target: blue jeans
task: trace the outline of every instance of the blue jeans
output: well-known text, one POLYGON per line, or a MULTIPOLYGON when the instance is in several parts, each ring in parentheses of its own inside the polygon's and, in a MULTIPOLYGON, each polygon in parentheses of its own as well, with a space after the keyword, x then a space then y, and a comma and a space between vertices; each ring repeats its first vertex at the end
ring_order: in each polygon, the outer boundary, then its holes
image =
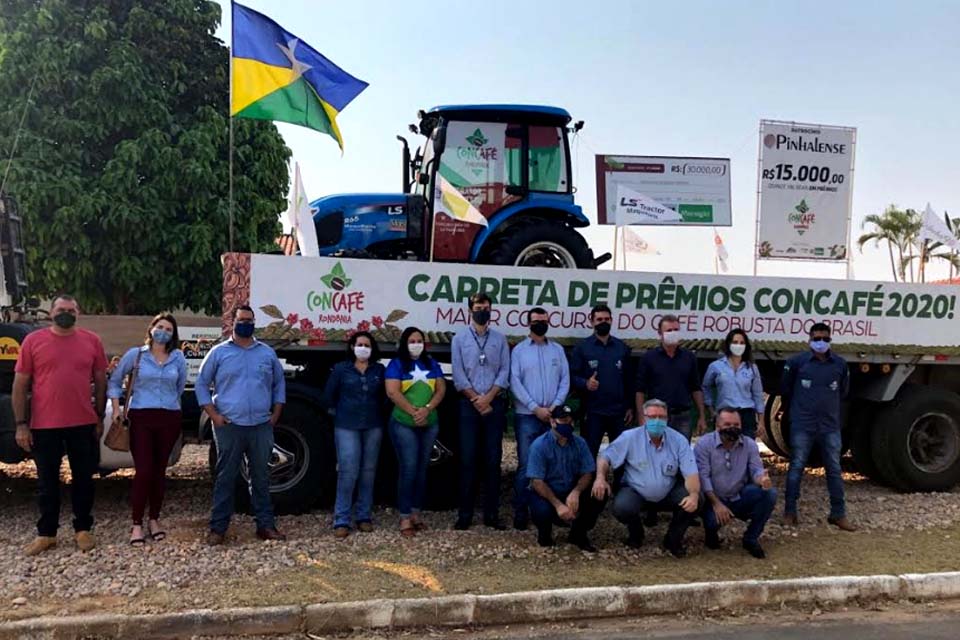
MULTIPOLYGON (((765 526, 775 507, 777 496, 776 490, 771 488, 766 490, 755 484, 748 484, 741 489, 738 500, 721 499, 722 503, 731 511, 736 518, 749 522, 743 537, 743 543, 756 544, 765 526)), ((713 509, 709 502, 705 502, 703 512, 704 526, 706 530, 717 531, 721 528, 713 509)))
POLYGON ((216 476, 213 494, 213 505, 210 522, 210 530, 216 533, 225 534, 234 510, 234 494, 242 460, 247 457, 249 473, 249 489, 257 530, 275 529, 275 522, 269 489, 269 463, 272 453, 274 442, 273 426, 267 422, 256 426, 243 426, 231 424, 213 428, 213 435, 217 448, 216 476))
POLYGON ((423 427, 410 427, 391 419, 389 423, 389 434, 397 456, 399 472, 397 508, 401 519, 406 519, 419 512, 423 506, 426 490, 426 478, 432 449, 439 431, 439 424, 423 427))
POLYGON ((334 433, 337 457, 338 473, 336 500, 334 512, 334 527, 350 527, 355 505, 357 523, 370 522, 375 478, 383 430, 379 428, 359 430, 337 428, 334 433), (356 503, 354 504, 354 494, 356 490, 356 503))
POLYGON ((785 513, 795 515, 800 495, 801 483, 809 454, 815 443, 819 446, 825 469, 828 492, 830 497, 830 517, 835 518, 845 517, 844 487, 841 473, 840 458, 842 447, 842 440, 840 431, 818 432, 811 429, 802 429, 794 427, 790 431, 790 438, 791 455, 786 484, 785 513))
POLYGON ((458 515, 464 518, 472 518, 474 509, 474 487, 477 470, 479 449, 484 498, 483 511, 485 520, 492 520, 498 517, 499 507, 503 432, 506 420, 504 399, 496 398, 491 405, 493 412, 485 416, 480 415, 469 400, 462 398, 460 402, 459 424, 460 464, 458 515))
POLYGON ((526 476, 527 464, 531 444, 538 437, 550 429, 549 424, 541 421, 534 415, 522 414, 514 414, 514 428, 517 446, 518 463, 515 478, 515 493, 513 503, 515 518, 528 519, 528 508, 530 497, 529 480, 526 476))

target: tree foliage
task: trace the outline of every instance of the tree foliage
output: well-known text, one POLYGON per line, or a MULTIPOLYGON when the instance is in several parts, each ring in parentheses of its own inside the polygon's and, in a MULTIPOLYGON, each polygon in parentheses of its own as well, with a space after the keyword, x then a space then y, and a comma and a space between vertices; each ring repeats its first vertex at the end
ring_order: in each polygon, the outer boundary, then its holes
MULTIPOLYGON (((3 0, 0 6, 0 152, 5 167, 31 83, 37 78, 6 189, 19 199, 24 218, 30 286, 34 294, 47 295, 59 290, 73 291, 88 309, 124 313, 148 313, 181 306, 215 313, 219 308, 221 274, 219 256, 228 249, 228 48, 213 34, 221 19, 219 4, 205 0, 3 0)), ((238 119, 235 126, 235 250, 266 251, 279 233, 278 217, 288 188, 287 162, 290 154, 273 123, 238 119)))

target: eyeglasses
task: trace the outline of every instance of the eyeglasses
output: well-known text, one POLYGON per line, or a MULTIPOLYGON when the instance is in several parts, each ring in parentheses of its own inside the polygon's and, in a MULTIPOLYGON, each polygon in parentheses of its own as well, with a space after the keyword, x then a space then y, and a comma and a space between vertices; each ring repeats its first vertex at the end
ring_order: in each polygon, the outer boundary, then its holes
POLYGON ((832 338, 829 336, 821 336, 819 337, 815 336, 811 338, 811 339, 815 341, 822 341, 828 343, 832 342, 832 338))
POLYGON ((732 468, 731 455, 729 451, 724 451, 724 460, 725 466, 727 470, 731 470, 732 468))

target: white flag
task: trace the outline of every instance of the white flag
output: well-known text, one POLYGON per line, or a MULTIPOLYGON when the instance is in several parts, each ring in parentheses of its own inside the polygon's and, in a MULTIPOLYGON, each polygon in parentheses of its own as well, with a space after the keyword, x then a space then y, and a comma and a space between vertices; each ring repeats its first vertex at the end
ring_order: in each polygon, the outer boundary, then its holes
POLYGON ((296 236, 301 256, 319 256, 319 250, 315 224, 313 218, 313 210, 305 193, 298 162, 295 166, 293 187, 292 187, 286 215, 296 236))
POLYGON ((435 205, 438 213, 442 213, 455 220, 488 227, 488 219, 455 187, 438 172, 435 193, 435 205))
POLYGON ((624 235, 624 243, 625 251, 629 253, 660 255, 660 252, 630 229, 629 227, 624 227, 622 231, 624 235))
POLYGON ((933 242, 939 242, 957 251, 960 251, 960 242, 946 224, 934 211, 929 202, 922 216, 921 227, 919 238, 921 241, 926 240, 933 242))
POLYGON ((727 262, 729 255, 723 243, 722 239, 716 231, 714 231, 714 239, 716 256, 720 270, 724 272, 728 272, 728 266, 727 262))
POLYGON ((682 217, 676 211, 637 191, 620 183, 617 189, 617 203, 615 213, 617 225, 644 224, 658 224, 682 221, 682 217))

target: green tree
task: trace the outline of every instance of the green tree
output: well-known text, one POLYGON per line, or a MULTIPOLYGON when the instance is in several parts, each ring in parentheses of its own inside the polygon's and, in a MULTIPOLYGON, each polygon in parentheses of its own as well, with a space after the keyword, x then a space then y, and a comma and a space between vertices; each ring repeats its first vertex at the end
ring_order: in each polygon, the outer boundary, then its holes
MULTIPOLYGON (((142 314, 180 305, 196 310, 219 311, 221 277, 219 256, 228 249, 228 48, 213 34, 221 19, 219 4, 205 0, 1 0, 0 5, 0 154, 5 169, 30 85, 36 81, 6 189, 18 197, 23 212, 31 289, 42 296, 64 289, 74 292, 89 310, 142 314)), ((278 218, 288 187, 288 151, 273 123, 249 120, 235 121, 235 250, 260 251, 268 249, 279 232, 278 218)))
POLYGON ((899 271, 896 265, 894 257, 894 247, 899 247, 900 237, 894 221, 886 212, 882 214, 870 214, 865 217, 862 224, 862 228, 866 229, 869 224, 873 229, 859 236, 857 242, 862 254, 864 244, 873 242, 874 246, 879 246, 880 241, 886 243, 888 250, 891 268, 894 281, 898 281, 898 275, 899 271))

